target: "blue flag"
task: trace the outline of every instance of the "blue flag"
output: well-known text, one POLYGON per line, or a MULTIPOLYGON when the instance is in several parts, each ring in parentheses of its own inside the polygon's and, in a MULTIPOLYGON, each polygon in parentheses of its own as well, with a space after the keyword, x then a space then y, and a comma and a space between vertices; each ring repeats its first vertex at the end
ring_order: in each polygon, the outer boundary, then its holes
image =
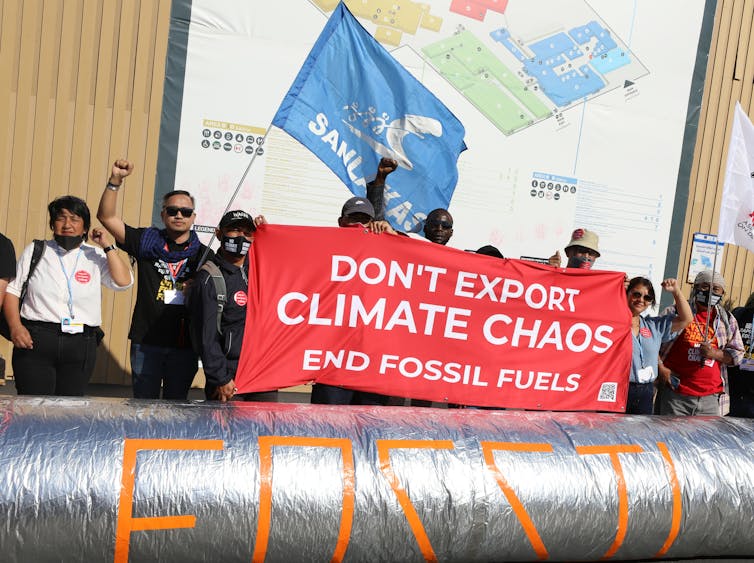
POLYGON ((330 168, 356 196, 364 196, 367 183, 374 174, 381 157, 396 159, 399 167, 388 177, 385 198, 385 217, 397 230, 417 232, 432 209, 448 207, 457 182, 457 159, 466 146, 463 140, 465 132, 463 125, 438 99, 400 64, 366 31, 341 2, 332 14, 273 119, 273 125, 284 130, 308 148, 330 168))

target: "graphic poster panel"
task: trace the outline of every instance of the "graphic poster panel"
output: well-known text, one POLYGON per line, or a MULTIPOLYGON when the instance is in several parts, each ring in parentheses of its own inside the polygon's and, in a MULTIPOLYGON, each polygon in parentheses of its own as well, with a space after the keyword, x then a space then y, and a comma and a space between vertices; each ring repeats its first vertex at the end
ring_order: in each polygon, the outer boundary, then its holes
MULTIPOLYGON (((566 244, 573 229, 582 227, 599 233, 601 255, 595 267, 651 277, 658 284, 663 275, 689 107, 699 106, 701 90, 691 89, 704 17, 714 10, 714 1, 551 0, 430 0, 424 3, 405 0, 346 1, 347 6, 365 27, 463 122, 468 148, 459 159, 459 180, 449 208, 455 222, 450 246, 467 250, 493 243, 507 257, 548 257, 566 244)), ((175 186, 197 193, 199 229, 214 225, 254 154, 256 158, 233 206, 264 214, 270 222, 301 225, 335 225, 342 203, 351 195, 333 173, 288 135, 268 125, 337 2, 330 0, 291 0, 285 3, 197 0, 191 1, 183 75, 165 77, 182 85, 176 118, 179 122, 174 161, 161 157, 160 166, 174 166, 175 186)), ((171 24, 177 30, 187 23, 177 17, 171 24)))

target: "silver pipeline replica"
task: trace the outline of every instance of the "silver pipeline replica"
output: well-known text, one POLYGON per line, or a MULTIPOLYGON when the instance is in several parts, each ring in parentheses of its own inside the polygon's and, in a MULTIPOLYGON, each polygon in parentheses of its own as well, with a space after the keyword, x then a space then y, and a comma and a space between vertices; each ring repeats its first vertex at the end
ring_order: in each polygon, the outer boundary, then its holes
POLYGON ((0 509, 4 516, 0 534, 3 561, 159 561, 163 562, 212 561, 512 561, 676 558, 700 556, 748 556, 754 554, 752 519, 754 512, 754 425, 745 419, 641 417, 608 414, 358 407, 276 404, 172 404, 118 400, 9 398, 0 400, 0 509))

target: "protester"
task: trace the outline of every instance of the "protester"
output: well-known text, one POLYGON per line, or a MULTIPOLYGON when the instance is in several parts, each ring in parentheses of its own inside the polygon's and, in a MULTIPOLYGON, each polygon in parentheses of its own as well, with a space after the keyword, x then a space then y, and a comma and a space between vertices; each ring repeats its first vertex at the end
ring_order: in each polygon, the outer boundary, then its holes
MULTIPOLYGON (((384 232, 395 234, 395 232, 386 221, 375 220, 374 207, 368 199, 359 197, 352 197, 344 203, 338 222, 339 226, 345 228, 360 227, 377 234, 384 232)), ((311 399, 311 404, 328 404, 347 405, 351 404, 372 405, 386 405, 390 397, 373 393, 359 392, 353 390, 325 384, 315 383, 312 388, 311 399)))
MULTIPOLYGON (((447 210, 442 208, 437 208, 429 213, 425 222, 423 231, 427 240, 434 243, 446 246, 453 234, 453 218, 447 210)), ((410 399, 410 406, 421 407, 431 407, 432 401, 418 399, 410 399)), ((449 408, 459 408, 459 405, 451 404, 449 408)))
MULTIPOLYGON (((15 277, 16 267, 16 262, 15 251, 12 242, 0 232, 0 311, 2 311, 2 305, 8 283, 15 277)), ((4 380, 5 374, 6 360, 0 354, 0 381, 4 380)), ((6 337, 9 334, 3 333, 6 337)))
POLYGON ((55 199, 48 206, 50 227, 53 231, 53 240, 43 241, 42 252, 33 276, 28 275, 35 247, 34 242, 25 248, 18 262, 17 277, 8 285, 3 307, 14 346, 12 361, 16 389, 19 395, 47 395, 80 396, 84 394, 95 364, 97 344, 101 338, 101 285, 117 290, 125 290, 133 284, 133 277, 128 266, 102 229, 91 229, 91 239, 99 248, 86 244, 90 223, 90 212, 84 200, 69 195, 55 199), (28 284, 22 305, 19 312, 19 301, 24 283, 28 278, 28 284))
MULTIPOLYGON (((599 246, 599 237, 595 232, 582 228, 578 228, 573 231, 570 242, 565 249, 566 256, 568 260, 566 267, 570 268, 591 269, 596 259, 600 257, 599 246)), ((559 250, 548 259, 549 265, 556 267, 561 267, 561 256, 559 250)))
POLYGON ((374 179, 367 184, 366 192, 366 196, 372 205, 374 210, 374 219, 378 221, 384 220, 384 193, 387 176, 391 173, 396 170, 398 165, 396 160, 384 157, 379 161, 377 172, 374 179))
POLYGON ((198 367, 198 359, 191 346, 189 330, 189 316, 185 304, 184 291, 195 275, 206 247, 200 243, 196 234, 191 228, 195 219, 194 199, 188 191, 178 190, 167 193, 163 198, 161 216, 165 228, 134 228, 125 224, 117 214, 117 195, 125 179, 133 171, 133 164, 126 160, 117 160, 113 165, 110 179, 101 197, 97 217, 115 238, 119 246, 138 262, 138 291, 129 336, 131 343, 130 356, 134 398, 159 399, 161 388, 163 399, 185 400, 198 367))
POLYGON ((754 336, 751 331, 754 323, 754 293, 751 293, 744 306, 734 309, 732 313, 739 326, 745 353, 738 366, 733 366, 728 369, 730 392, 730 416, 754 418, 754 358, 752 358, 752 352, 754 348, 754 336))
MULTIPOLYGON (((661 396, 660 413, 674 415, 726 415, 729 409, 727 367, 738 365, 743 356, 743 344, 736 319, 719 304, 725 292, 725 280, 719 273, 706 270, 696 276, 690 302, 693 320, 684 330, 674 336, 673 340, 662 349, 665 364, 671 371, 669 386, 664 389, 661 396)), ((675 307, 669 307, 666 314, 675 313, 675 307)))
POLYGON ((504 259, 502 252, 496 247, 492 245, 485 245, 474 251, 478 254, 485 255, 502 259, 504 259))
POLYGON ((629 308, 632 314, 632 362, 629 381, 629 389, 626 410, 626 414, 652 414, 653 410, 655 383, 658 376, 658 356, 661 343, 670 339, 671 335, 685 328, 693 318, 689 305, 684 298, 675 279, 670 278, 662 281, 662 288, 673 295, 677 314, 671 314, 655 317, 641 316, 647 309, 656 305, 656 299, 653 285, 649 279, 642 277, 631 278, 626 294, 629 308))
MULTIPOLYGON (((255 220, 245 210, 228 211, 221 219, 215 234, 220 243, 219 250, 210 262, 218 268, 213 270, 209 263, 200 268, 192 292, 191 302, 193 330, 200 337, 199 350, 206 379, 205 398, 226 402, 236 395, 235 378, 244 334, 248 297, 249 260, 247 255, 254 239, 256 228, 255 220), (218 292, 212 276, 213 271, 220 275, 224 282, 222 310, 218 313, 218 292)), ((277 391, 241 394, 237 397, 249 401, 277 401, 277 391)), ((260 215, 258 221, 265 221, 260 215)))
MULTIPOLYGON (((504 257, 500 250, 496 247, 492 245, 485 245, 474 251, 477 254, 503 259, 504 257)), ((498 407, 479 407, 449 403, 447 408, 461 408, 473 410, 506 410, 498 407)))
POLYGON ((0 308, 1 308, 8 284, 14 279, 16 272, 16 262, 15 251, 12 242, 0 232, 0 308))
POLYGON ((425 222, 424 229, 424 234, 426 239, 434 243, 446 246, 453 234, 453 218, 446 209, 438 208, 429 213, 425 222))
POLYGON ((338 222, 339 227, 362 227, 372 232, 377 234, 385 232, 391 234, 396 234, 394 230, 387 221, 375 219, 374 208, 372 204, 368 199, 360 197, 352 197, 344 203, 338 222))

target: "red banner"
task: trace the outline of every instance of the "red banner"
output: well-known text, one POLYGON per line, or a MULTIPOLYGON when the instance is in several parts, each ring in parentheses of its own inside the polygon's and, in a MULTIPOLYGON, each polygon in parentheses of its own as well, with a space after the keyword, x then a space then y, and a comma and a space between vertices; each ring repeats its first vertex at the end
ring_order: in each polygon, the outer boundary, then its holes
POLYGON ((236 380, 239 392, 266 391, 315 381, 322 383, 388 395, 470 405, 549 410, 625 411, 632 341, 622 273, 556 268, 518 260, 503 260, 449 248, 401 236, 367 233, 360 229, 265 225, 258 230, 250 255, 251 269, 245 338, 236 380))

